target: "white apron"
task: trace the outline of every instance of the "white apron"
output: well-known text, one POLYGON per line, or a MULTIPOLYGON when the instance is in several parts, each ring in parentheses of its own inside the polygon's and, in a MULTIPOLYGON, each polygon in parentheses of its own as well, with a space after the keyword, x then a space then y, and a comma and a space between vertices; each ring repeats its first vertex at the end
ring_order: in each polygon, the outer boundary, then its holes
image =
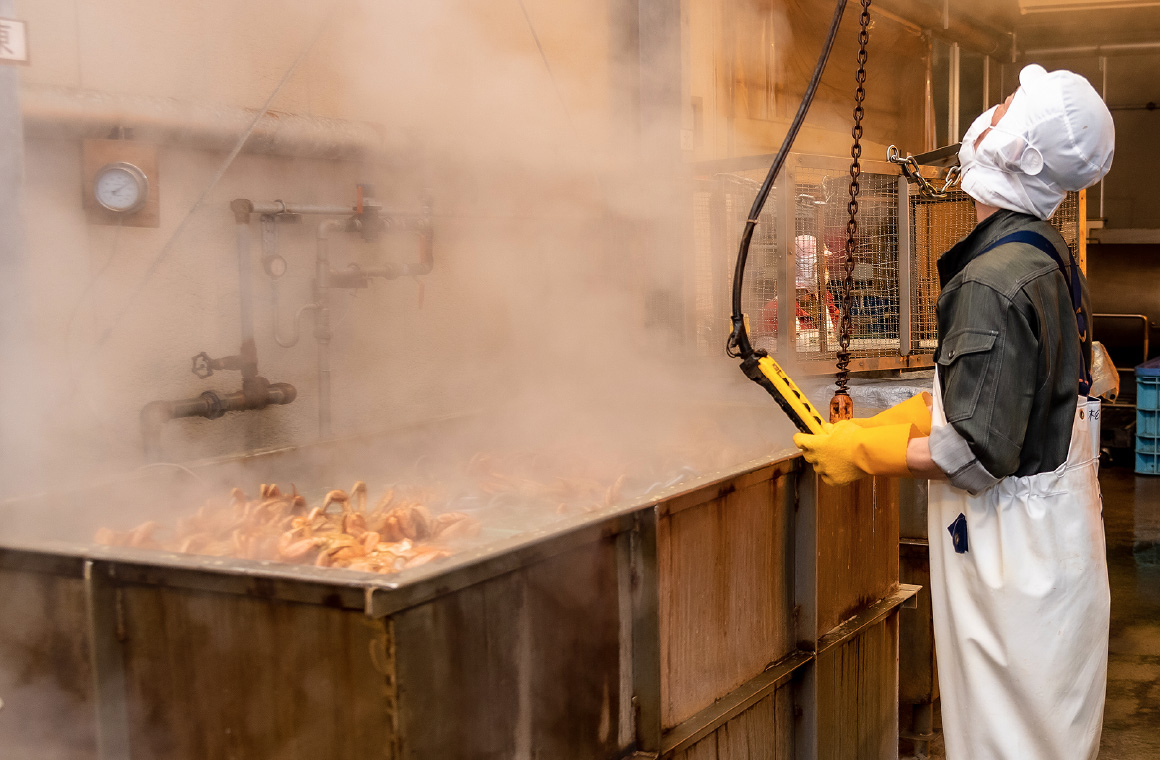
MULTIPOLYGON (((1099 750, 1106 681, 1110 606, 1100 494, 1097 477, 1099 401, 1079 398, 1067 461, 1053 472, 1024 477, 1009 477, 975 497, 942 481, 930 481, 928 523, 933 614, 946 760, 1094 760, 1099 750), (966 552, 958 553, 950 529, 962 514, 965 519, 966 552)), ((932 426, 947 425, 936 375, 932 426)))

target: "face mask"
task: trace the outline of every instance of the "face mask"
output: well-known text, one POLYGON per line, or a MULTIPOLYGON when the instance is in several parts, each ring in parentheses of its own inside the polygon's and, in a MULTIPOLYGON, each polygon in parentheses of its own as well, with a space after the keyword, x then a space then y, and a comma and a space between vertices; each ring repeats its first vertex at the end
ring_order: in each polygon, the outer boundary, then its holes
POLYGON ((975 144, 981 134, 990 127, 993 116, 998 106, 995 106, 981 114, 974 120, 962 138, 959 154, 959 160, 960 166, 964 172, 975 159, 976 153, 975 144))
POLYGON ((991 121, 998 106, 993 107, 976 118, 963 138, 959 154, 961 167, 964 175, 971 165, 978 163, 1003 172, 1020 172, 1029 176, 1036 176, 1043 169, 1043 160, 1039 151, 1028 145, 1019 128, 1022 114, 1018 90, 1015 100, 998 125, 992 126, 991 121), (1010 130, 1007 123, 1013 118, 1016 122, 1014 131, 1010 130), (985 132, 986 136, 976 149, 975 144, 985 132))

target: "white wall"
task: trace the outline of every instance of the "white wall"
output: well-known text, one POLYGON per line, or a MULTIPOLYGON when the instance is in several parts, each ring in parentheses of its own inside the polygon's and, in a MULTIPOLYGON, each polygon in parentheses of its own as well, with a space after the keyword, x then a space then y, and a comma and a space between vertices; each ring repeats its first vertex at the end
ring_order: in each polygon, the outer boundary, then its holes
MULTIPOLYGON (((568 121, 517 4, 496 7, 454 2, 410 4, 317 0, 212 0, 196 3, 159 3, 152 0, 21 0, 15 14, 29 24, 33 62, 21 72, 26 87, 63 86, 111 93, 168 97, 203 104, 253 108, 260 106, 330 14, 330 23, 270 106, 277 111, 373 122, 408 130, 427 153, 424 176, 404 178, 388 166, 241 154, 205 199, 148 280, 145 274, 208 185, 225 156, 171 144, 160 147, 161 228, 92 226, 81 208, 81 144, 75 140, 30 139, 26 142, 28 241, 35 306, 27 321, 47 368, 38 381, 49 416, 28 442, 41 447, 52 477, 86 476, 139 463, 138 411, 149 400, 191 397, 206 389, 232 391, 241 387, 238 373, 221 373, 204 382, 189 373, 190 357, 203 349, 214 356, 237 353, 239 341, 237 270, 231 198, 336 204, 353 203, 356 182, 374 181, 382 197, 413 208, 422 189, 430 189, 436 206, 436 267, 425 280, 423 308, 416 280, 378 281, 367 290, 332 294, 334 433, 342 435, 477 407, 498 383, 514 393, 513 364, 500 361, 527 339, 524 320, 543 309, 518 283, 519 271, 579 271, 575 248, 593 252, 593 171, 606 169, 611 122, 607 11, 582 2, 526 2, 567 103, 568 121)), ((269 281, 258 265, 259 228, 252 223, 257 340, 262 376, 294 384, 300 393, 293 405, 210 420, 170 422, 162 438, 168 457, 176 461, 309 441, 317 435, 316 350, 307 318, 302 341, 290 350, 273 344, 269 281)), ((282 230, 282 251, 291 266, 282 286, 284 320, 311 297, 315 223, 310 218, 282 230)), ((374 247, 344 235, 333 244, 333 265, 415 260, 416 238, 399 234, 374 247)))

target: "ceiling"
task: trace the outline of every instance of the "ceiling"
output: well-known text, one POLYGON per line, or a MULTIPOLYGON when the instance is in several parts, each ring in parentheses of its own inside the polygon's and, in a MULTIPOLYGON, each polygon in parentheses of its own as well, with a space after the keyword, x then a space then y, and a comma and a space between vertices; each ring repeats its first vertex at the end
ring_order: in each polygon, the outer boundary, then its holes
POLYGON ((1098 10, 1080 10, 1023 14, 1015 25, 1018 47, 1022 50, 1039 48, 1084 45, 1109 45, 1160 41, 1160 6, 1155 5, 1145 8, 1113 8, 1098 10))
MULTIPOLYGON (((968 2, 949 0, 949 10, 952 17, 959 16, 999 33, 1015 32, 1018 49, 1022 51, 1033 49, 1149 42, 1160 42, 1160 0, 972 0, 968 2)), ((941 14, 944 0, 912 0, 911 5, 924 6, 941 14)))

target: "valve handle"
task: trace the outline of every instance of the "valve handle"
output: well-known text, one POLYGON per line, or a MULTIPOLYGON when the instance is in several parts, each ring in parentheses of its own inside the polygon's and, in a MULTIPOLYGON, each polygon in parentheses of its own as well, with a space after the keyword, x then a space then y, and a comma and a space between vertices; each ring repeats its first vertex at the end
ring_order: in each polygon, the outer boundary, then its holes
POLYGON ((204 351, 192 357, 192 366, 191 370, 194 375, 202 379, 206 379, 213 375, 214 371, 211 362, 211 357, 204 351))

